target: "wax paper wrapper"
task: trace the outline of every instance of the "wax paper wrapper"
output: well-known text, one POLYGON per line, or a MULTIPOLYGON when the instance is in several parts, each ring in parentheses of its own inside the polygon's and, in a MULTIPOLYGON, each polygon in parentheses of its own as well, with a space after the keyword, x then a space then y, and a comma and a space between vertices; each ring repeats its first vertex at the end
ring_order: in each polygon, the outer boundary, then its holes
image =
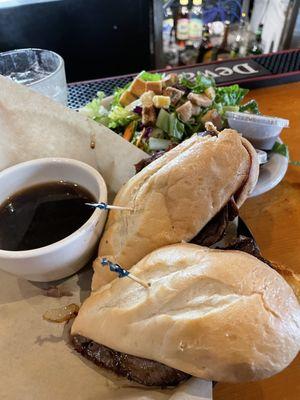
POLYGON ((12 81, 0 75, 0 170, 23 161, 46 157, 63 157, 76 159, 85 162, 99 170, 106 182, 111 198, 135 172, 133 165, 148 155, 107 128, 91 120, 74 110, 68 109, 46 97, 12 81))
MULTIPOLYGON (((61 282, 43 284, 33 283, 0 271, 0 399, 7 400, 70 400, 172 400, 207 400, 211 398, 211 383, 193 379, 173 390, 148 389, 135 387, 125 380, 108 379, 101 370, 75 352, 69 342, 70 323, 64 324, 49 323, 41 317, 48 310, 73 303, 80 305, 90 292, 92 269, 89 265, 77 274, 61 282)), ((75 111, 67 109, 43 96, 0 76, 0 170, 26 160, 45 157, 65 157, 80 160, 98 169, 105 179, 111 198, 134 173, 134 164, 144 157, 145 153, 124 140, 112 131, 89 120, 75 111)))

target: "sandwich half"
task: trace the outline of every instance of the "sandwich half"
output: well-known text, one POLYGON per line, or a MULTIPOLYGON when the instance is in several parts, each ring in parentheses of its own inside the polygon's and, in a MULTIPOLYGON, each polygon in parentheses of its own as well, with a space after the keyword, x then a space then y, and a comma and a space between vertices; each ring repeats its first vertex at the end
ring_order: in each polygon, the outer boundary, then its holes
POLYGON ((151 283, 148 289, 127 278, 115 279, 92 294, 83 304, 73 324, 71 333, 75 347, 80 353, 97 364, 138 383, 153 386, 175 385, 191 376, 217 381, 232 382, 249 381, 267 378, 281 371, 294 359, 300 348, 300 306, 291 288, 277 272, 255 257, 240 251, 212 249, 191 244, 175 244, 156 250, 145 257, 132 268, 131 272, 138 277, 151 283))
MULTIPOLYGON (((99 256, 104 256, 128 269, 150 252, 163 246, 186 241, 208 246, 219 239, 224 231, 230 215, 234 217, 238 210, 254 187, 258 178, 259 167, 256 153, 251 144, 234 130, 226 129, 221 132, 210 131, 191 137, 150 164, 126 183, 116 196, 114 204, 131 208, 133 211, 110 211, 104 233, 99 246, 99 256), (221 229, 219 221, 222 220, 221 229)), ((110 281, 115 276, 109 271, 105 271, 95 262, 94 267, 95 272, 92 285, 93 290, 110 281)))

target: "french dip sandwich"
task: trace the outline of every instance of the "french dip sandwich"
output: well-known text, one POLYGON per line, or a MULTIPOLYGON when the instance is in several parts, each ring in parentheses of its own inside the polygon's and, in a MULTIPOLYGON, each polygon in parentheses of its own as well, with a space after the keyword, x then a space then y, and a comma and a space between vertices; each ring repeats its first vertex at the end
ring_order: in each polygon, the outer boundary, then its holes
MULTIPOLYGON (((208 131, 203 134, 193 136, 148 165, 126 183, 116 196, 114 204, 131 208, 133 211, 110 211, 104 233, 99 246, 99 256, 104 256, 128 269, 150 252, 163 246, 184 241, 209 246, 221 238, 229 219, 234 219, 238 210, 254 187, 258 178, 259 167, 256 152, 252 145, 234 130, 226 129, 221 132, 208 131)), ((101 268, 98 263, 94 263, 93 291, 114 278, 114 274, 101 268)))
POLYGON ((158 386, 175 385, 191 376, 217 381, 230 382, 252 381, 269 377, 283 370, 296 356, 300 348, 300 306, 291 288, 277 272, 258 259, 241 251, 212 249, 191 244, 175 244, 154 251, 137 263, 131 270, 134 275, 151 283, 150 288, 145 288, 128 279, 115 279, 95 292, 84 302, 72 327, 73 342, 77 351, 100 366, 143 385, 158 386))

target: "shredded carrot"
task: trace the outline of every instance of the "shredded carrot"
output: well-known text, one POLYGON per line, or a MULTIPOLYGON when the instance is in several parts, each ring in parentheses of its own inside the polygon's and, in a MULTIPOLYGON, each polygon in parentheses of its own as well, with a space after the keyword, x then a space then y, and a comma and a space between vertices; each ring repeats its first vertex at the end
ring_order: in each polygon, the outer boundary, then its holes
POLYGON ((128 141, 132 141, 131 140, 135 131, 136 123, 137 122, 133 121, 129 123, 129 124, 126 128, 123 135, 123 138, 128 141))

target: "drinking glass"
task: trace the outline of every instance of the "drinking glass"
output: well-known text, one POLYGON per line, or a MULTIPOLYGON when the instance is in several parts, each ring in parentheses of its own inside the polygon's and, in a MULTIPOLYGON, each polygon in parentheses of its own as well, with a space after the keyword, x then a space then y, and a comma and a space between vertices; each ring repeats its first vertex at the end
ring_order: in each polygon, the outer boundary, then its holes
POLYGON ((65 105, 67 104, 67 88, 65 71, 64 66, 64 61, 60 55, 52 51, 33 48, 28 48, 26 49, 19 49, 0 53, 0 74, 6 76, 19 83, 23 84, 40 93, 51 98, 56 101, 65 105))

